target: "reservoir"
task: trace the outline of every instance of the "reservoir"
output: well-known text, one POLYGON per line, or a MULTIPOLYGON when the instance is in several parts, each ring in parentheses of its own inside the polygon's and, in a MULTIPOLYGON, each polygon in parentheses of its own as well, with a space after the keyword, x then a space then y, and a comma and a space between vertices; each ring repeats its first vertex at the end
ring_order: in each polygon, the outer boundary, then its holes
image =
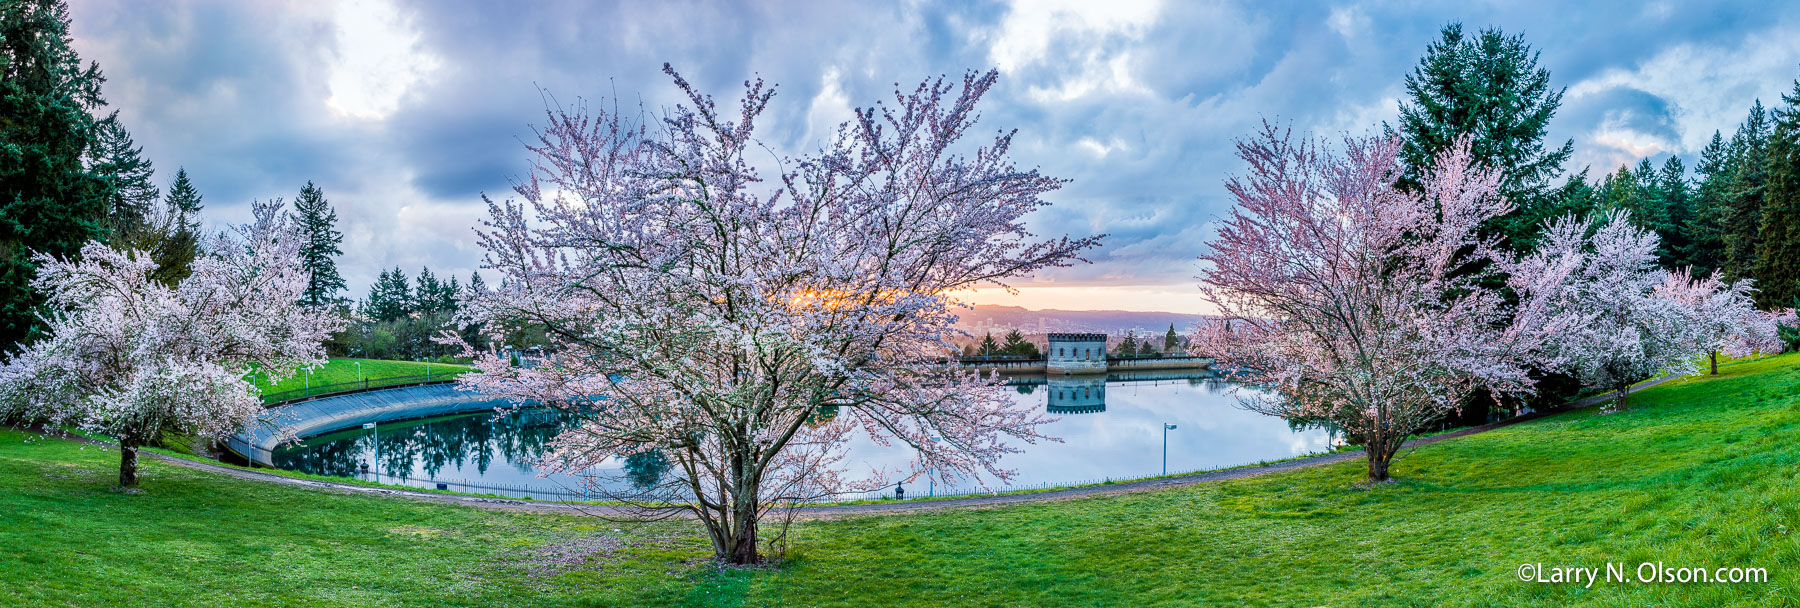
MULTIPOLYGON (((1255 389, 1223 381, 1206 370, 1141 370, 1079 376, 1026 376, 1010 378, 1010 397, 1057 420, 1041 427, 1043 433, 1062 441, 1011 442, 1022 451, 1003 457, 1000 466, 1017 472, 1010 486, 989 478, 989 489, 999 491, 1089 483, 1154 476, 1167 473, 1214 469, 1326 451, 1333 440, 1323 429, 1295 429, 1283 420, 1243 410, 1236 396, 1255 389)), ((441 483, 449 490, 546 499, 583 499, 580 479, 560 472, 542 475, 537 463, 550 440, 571 423, 566 414, 547 408, 522 408, 497 414, 491 410, 412 420, 387 421, 305 437, 303 443, 275 449, 270 459, 277 468, 429 488, 441 483)), ((844 467, 851 472, 901 469, 914 458, 911 448, 899 443, 884 447, 861 435, 850 441, 844 467)), ((668 469, 654 454, 630 459, 612 458, 592 473, 620 483, 649 483, 668 469)), ((972 480, 952 485, 920 478, 904 484, 908 497, 982 491, 972 480)))

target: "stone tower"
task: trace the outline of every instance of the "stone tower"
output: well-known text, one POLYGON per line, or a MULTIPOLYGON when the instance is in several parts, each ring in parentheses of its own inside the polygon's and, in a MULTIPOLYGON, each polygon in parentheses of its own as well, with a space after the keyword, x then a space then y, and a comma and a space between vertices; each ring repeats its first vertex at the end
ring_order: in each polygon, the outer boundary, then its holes
POLYGON ((1046 372, 1052 374, 1078 374, 1103 373, 1107 372, 1106 349, 1106 335, 1099 333, 1051 333, 1048 334, 1046 372))

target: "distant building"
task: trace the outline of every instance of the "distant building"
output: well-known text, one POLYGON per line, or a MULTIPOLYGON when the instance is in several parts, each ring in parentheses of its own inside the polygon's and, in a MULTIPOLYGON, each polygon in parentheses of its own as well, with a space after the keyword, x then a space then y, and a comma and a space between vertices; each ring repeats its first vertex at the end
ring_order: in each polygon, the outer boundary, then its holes
POLYGON ((1105 373, 1107 369, 1106 348, 1107 335, 1099 333, 1048 333, 1046 372, 1068 374, 1105 373))

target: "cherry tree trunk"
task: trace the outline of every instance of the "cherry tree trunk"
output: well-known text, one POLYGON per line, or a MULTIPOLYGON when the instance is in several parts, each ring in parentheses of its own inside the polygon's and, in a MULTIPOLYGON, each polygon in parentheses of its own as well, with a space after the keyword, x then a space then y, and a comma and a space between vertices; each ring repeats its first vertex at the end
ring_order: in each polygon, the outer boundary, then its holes
POLYGON ((1390 447, 1387 442, 1371 442, 1365 449, 1368 456, 1368 481, 1372 483, 1377 482, 1384 482, 1390 479, 1389 470, 1393 456, 1397 451, 1397 445, 1390 447))
POLYGON ((1718 375, 1718 351, 1710 351, 1709 356, 1711 367, 1711 375, 1718 375))
POLYGON ((138 445, 134 442, 120 442, 120 457, 119 486, 124 487, 134 487, 138 485, 137 465, 138 457, 138 445))
POLYGON ((754 508, 750 514, 740 514, 740 516, 749 518, 740 520, 742 522, 733 540, 733 549, 727 557, 727 562, 736 565, 752 565, 760 562, 760 557, 757 552, 757 533, 758 523, 755 518, 754 508))

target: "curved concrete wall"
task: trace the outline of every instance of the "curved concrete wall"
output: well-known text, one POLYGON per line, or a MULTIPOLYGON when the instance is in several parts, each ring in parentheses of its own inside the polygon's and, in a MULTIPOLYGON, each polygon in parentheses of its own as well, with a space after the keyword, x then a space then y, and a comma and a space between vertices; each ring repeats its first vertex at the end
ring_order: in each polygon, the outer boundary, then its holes
POLYGON ((503 407, 507 402, 476 393, 456 390, 454 382, 378 390, 326 397, 294 403, 267 410, 250 430, 227 440, 227 447, 255 464, 271 465, 271 452, 278 447, 282 436, 305 437, 336 430, 357 427, 367 422, 428 417, 503 407))

